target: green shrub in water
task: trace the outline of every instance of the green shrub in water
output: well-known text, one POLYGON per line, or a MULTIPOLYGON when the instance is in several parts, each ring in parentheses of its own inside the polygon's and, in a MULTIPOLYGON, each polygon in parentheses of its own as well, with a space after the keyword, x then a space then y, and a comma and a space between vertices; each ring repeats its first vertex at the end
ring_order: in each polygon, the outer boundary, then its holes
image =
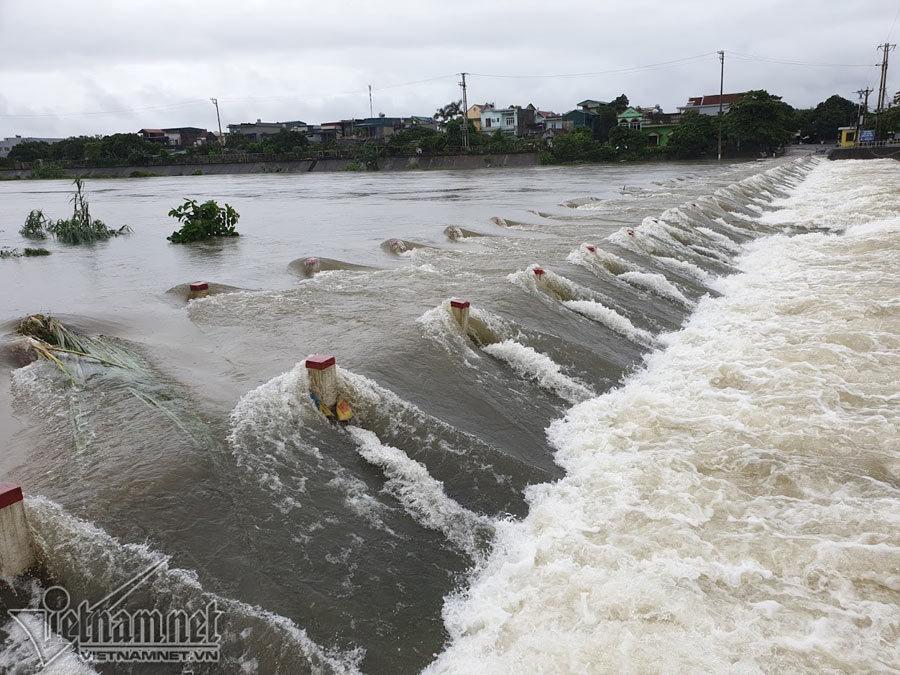
POLYGON ((240 215, 228 203, 221 207, 212 199, 200 205, 196 200, 186 199, 184 204, 171 210, 168 215, 177 219, 182 224, 181 229, 172 233, 167 239, 173 243, 186 243, 204 240, 216 237, 229 237, 240 236, 235 228, 240 215))

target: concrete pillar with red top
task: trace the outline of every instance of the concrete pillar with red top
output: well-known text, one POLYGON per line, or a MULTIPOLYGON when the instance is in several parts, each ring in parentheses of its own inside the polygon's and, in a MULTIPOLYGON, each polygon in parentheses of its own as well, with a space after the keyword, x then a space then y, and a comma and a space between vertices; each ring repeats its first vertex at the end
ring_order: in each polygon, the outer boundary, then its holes
POLYGON ((468 328, 468 324, 470 305, 470 301, 459 299, 453 298, 450 302, 451 313, 465 334, 468 328))
POLYGON ((305 362, 309 381, 309 394, 318 406, 325 405, 329 410, 336 405, 338 397, 338 381, 336 369, 336 358, 332 355, 315 354, 308 357, 305 362))
POLYGON ((23 494, 20 486, 13 483, 0 483, 0 577, 6 578, 22 574, 35 564, 35 555, 31 532, 27 522, 24 506, 23 494))
POLYGON ((207 282, 194 282, 189 284, 189 289, 190 293, 189 295, 190 299, 193 299, 207 296, 209 291, 209 286, 207 282))

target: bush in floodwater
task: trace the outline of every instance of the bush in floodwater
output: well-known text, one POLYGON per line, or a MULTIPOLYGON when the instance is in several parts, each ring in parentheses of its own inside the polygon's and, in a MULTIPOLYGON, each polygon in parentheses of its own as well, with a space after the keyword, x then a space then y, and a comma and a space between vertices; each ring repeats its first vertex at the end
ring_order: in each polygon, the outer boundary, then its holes
POLYGON ((47 228, 49 224, 49 220, 40 209, 35 209, 29 213, 23 226, 19 231, 20 235, 26 238, 33 239, 42 239, 46 238, 47 228))
POLYGON ((22 253, 15 249, 0 249, 0 259, 27 257, 33 257, 46 256, 52 254, 47 249, 41 248, 31 248, 25 247, 22 253))
POLYGON ((184 204, 171 210, 168 215, 177 219, 182 224, 181 229, 172 233, 167 239, 173 243, 186 243, 209 239, 215 237, 229 237, 240 236, 235 228, 240 215, 227 203, 221 208, 214 199, 200 204, 196 200, 185 199, 184 204))
POLYGON ((60 219, 47 225, 47 230, 56 237, 59 242, 70 244, 76 244, 91 243, 129 232, 130 228, 126 225, 117 230, 109 228, 100 219, 92 219, 89 208, 89 204, 84 195, 84 184, 81 178, 76 178, 74 182, 76 190, 70 201, 73 205, 73 216, 69 219, 60 219))

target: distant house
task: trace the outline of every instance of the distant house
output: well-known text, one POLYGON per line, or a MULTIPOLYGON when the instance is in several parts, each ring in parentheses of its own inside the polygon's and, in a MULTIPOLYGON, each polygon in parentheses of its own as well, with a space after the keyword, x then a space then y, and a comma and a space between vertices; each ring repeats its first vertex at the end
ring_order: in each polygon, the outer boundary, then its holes
POLYGON ((182 127, 178 128, 166 128, 162 130, 169 146, 180 148, 196 147, 205 143, 207 138, 207 130, 193 127, 182 127))
POLYGON ((427 128, 437 131, 438 127, 438 122, 432 118, 424 116, 391 117, 381 116, 353 121, 353 137, 360 140, 375 139, 387 139, 396 132, 412 128, 427 128))
POLYGON ((8 156, 13 147, 24 142, 38 142, 55 143, 64 140, 63 138, 37 137, 25 137, 17 135, 12 137, 7 137, 1 140, 0 141, 0 158, 4 158, 8 156))
POLYGON ((469 108, 466 112, 466 117, 469 122, 471 122, 477 131, 482 131, 481 122, 481 113, 486 110, 491 110, 495 107, 493 103, 485 103, 483 104, 475 104, 469 107, 469 108))
POLYGON ((581 108, 582 111, 595 113, 601 108, 609 105, 609 103, 597 100, 588 99, 578 103, 577 107, 581 108))
POLYGON ((720 100, 723 114, 728 112, 731 106, 741 100, 745 93, 732 93, 720 95, 710 95, 693 97, 689 98, 686 105, 678 108, 681 113, 695 111, 704 115, 717 116, 719 112, 720 100))
POLYGON ((534 124, 541 132, 547 128, 547 119, 560 119, 560 129, 561 127, 561 117, 558 113, 547 111, 535 110, 534 115, 534 124))
POLYGON ((530 105, 526 107, 513 106, 506 108, 492 108, 481 111, 481 129, 483 133, 491 134, 498 131, 513 134, 517 136, 524 136, 533 128, 535 107, 530 105))
POLYGON ((617 122, 618 126, 628 128, 640 130, 642 126, 643 118, 642 111, 634 107, 629 107, 617 114, 617 122))
POLYGON ((309 126, 306 122, 298 121, 274 122, 263 122, 259 119, 254 123, 250 123, 228 124, 229 134, 250 137, 257 141, 264 139, 267 136, 275 135, 284 130, 307 134, 309 126))
POLYGON ((598 127, 599 123, 599 118, 597 113, 586 110, 583 108, 569 111, 562 116, 562 123, 564 131, 571 131, 579 129, 587 129, 594 133, 598 127))
POLYGON ((671 134, 678 121, 680 114, 676 113, 664 113, 658 105, 651 108, 635 107, 629 107, 617 115, 617 123, 620 127, 645 131, 649 145, 662 147, 667 145, 671 134))
POLYGON ((157 142, 164 145, 168 145, 168 139, 163 129, 142 128, 139 132, 142 138, 147 141, 157 142))

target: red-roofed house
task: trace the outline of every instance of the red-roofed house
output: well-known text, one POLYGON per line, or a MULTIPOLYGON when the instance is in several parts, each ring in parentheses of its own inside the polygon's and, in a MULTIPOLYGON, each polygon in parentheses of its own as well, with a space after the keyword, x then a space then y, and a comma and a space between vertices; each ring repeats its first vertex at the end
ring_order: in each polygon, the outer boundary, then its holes
POLYGON ((716 116, 719 112, 720 100, 723 114, 728 112, 731 106, 736 103, 744 96, 744 92, 719 95, 708 95, 689 98, 686 105, 678 108, 680 112, 695 111, 704 115, 716 116))

